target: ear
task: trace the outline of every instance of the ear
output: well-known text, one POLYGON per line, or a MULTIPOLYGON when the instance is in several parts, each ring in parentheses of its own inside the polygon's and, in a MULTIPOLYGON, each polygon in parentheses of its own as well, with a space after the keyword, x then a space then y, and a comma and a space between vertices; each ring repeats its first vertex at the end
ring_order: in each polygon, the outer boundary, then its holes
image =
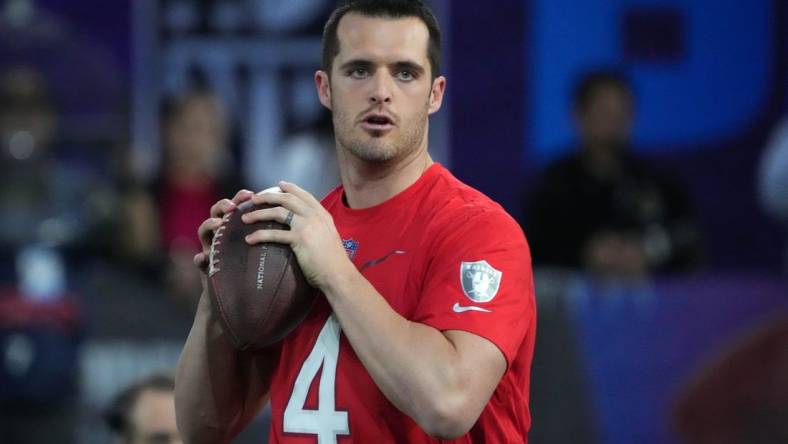
POLYGON ((440 76, 433 80, 432 86, 430 94, 429 105, 428 109, 430 115, 436 112, 441 108, 446 86, 446 79, 444 76, 440 76))
POLYGON ((319 70, 315 72, 315 83, 319 100, 322 105, 331 111, 331 94, 330 81, 328 75, 325 71, 319 70))

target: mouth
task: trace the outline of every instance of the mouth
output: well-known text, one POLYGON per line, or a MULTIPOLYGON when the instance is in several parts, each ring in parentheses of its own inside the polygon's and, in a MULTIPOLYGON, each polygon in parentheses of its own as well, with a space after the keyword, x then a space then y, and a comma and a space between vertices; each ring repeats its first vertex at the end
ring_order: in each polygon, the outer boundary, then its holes
POLYGON ((393 119, 386 115, 382 114, 371 114, 362 119, 362 127, 367 130, 372 131, 380 132, 381 131, 387 131, 391 129, 395 126, 393 119))

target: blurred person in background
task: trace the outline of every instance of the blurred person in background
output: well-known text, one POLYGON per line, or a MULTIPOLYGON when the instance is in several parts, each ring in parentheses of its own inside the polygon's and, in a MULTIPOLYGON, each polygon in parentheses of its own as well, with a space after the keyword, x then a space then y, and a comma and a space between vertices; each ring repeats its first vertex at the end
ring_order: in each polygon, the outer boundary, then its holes
POLYGON ((122 391, 112 402, 106 414, 107 424, 114 434, 113 444, 172 444, 181 443, 175 420, 174 389, 174 380, 172 376, 164 374, 154 374, 131 385, 122 391))
POLYGON ((102 245, 104 228, 109 219, 107 207, 100 204, 103 182, 83 163, 69 157, 57 103, 42 72, 30 65, 14 65, 0 73, 0 216, 0 364, 0 435, 4 441, 25 443, 72 442, 77 390, 78 357, 83 333, 81 307, 74 291, 78 284, 74 279, 88 256, 102 245))
POLYGON ((316 196, 323 197, 334 188, 339 181, 339 170, 335 151, 332 144, 333 140, 333 128, 330 114, 322 111, 315 122, 311 122, 305 117, 300 117, 304 122, 293 122, 294 132, 283 140, 282 144, 276 152, 271 154, 265 168, 268 176, 268 184, 273 184, 281 180, 285 180, 303 184, 303 188, 308 190, 316 196))
POLYGON ((536 265, 583 269, 599 277, 639 279, 653 272, 673 272, 690 270, 697 266, 699 256, 698 235, 691 206, 685 191, 635 154, 631 147, 635 102, 633 89, 625 77, 618 72, 605 70, 584 73, 574 88, 573 116, 579 138, 578 148, 548 168, 530 199, 527 226, 536 265))
POLYGON ((71 182, 58 180, 50 173, 57 166, 51 157, 51 146, 55 140, 57 121, 54 103, 46 90, 44 79, 40 73, 29 67, 17 67, 0 74, 0 139, 2 146, 0 153, 0 206, 4 217, 0 226, 0 238, 4 243, 15 244, 39 240, 38 227, 52 209, 55 193, 61 189, 55 181, 67 185, 71 182))
MULTIPOLYGON (((257 101, 264 102, 269 100, 282 101, 278 106, 281 110, 276 118, 281 126, 281 137, 275 141, 268 137, 261 137, 263 132, 258 128, 265 128, 267 124, 263 122, 251 122, 257 129, 247 129, 255 135, 246 139, 245 178, 258 189, 266 189, 282 180, 301 184, 303 188, 316 196, 323 197, 339 184, 339 169, 333 142, 333 129, 331 114, 317 102, 312 94, 312 71, 283 70, 282 95, 288 96, 286 100, 277 100, 270 97, 256 97, 257 101)), ((264 107, 259 103, 254 107, 264 107)))
POLYGON ((0 73, 0 211, 4 215, 0 224, 0 242, 7 245, 18 245, 40 242, 73 250, 94 248, 100 237, 95 236, 108 219, 108 214, 99 202, 103 183, 86 166, 75 160, 68 159, 66 145, 60 136, 59 117, 55 101, 50 94, 45 77, 32 66, 17 66, 0 73))
MULTIPOLYGON (((764 208, 774 217, 785 222, 788 227, 788 116, 785 116, 775 129, 769 141, 761 158, 758 177, 759 198, 764 208)), ((783 268, 788 273, 788 245, 787 243, 783 268)))
POLYGON ((163 138, 164 154, 161 173, 149 189, 138 184, 131 187, 124 200, 123 208, 130 235, 126 238, 124 247, 127 257, 149 269, 163 269, 163 277, 171 294, 192 308, 195 303, 194 296, 201 289, 199 272, 193 267, 192 258, 201 248, 195 230, 204 218, 204 208, 239 186, 227 174, 231 165, 228 122, 222 103, 210 90, 196 89, 176 98, 165 109, 163 119, 163 138))

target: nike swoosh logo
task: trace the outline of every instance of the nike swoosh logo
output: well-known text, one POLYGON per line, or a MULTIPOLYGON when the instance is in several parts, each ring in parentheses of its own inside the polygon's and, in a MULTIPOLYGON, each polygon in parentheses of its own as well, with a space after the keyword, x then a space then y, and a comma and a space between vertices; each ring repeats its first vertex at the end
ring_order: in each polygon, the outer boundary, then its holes
POLYGON ((394 250, 378 259, 371 260, 362 265, 362 266, 358 271, 362 272, 369 267, 377 265, 387 259, 393 255, 402 255, 408 252, 401 250, 394 250))
POLYGON ((462 306, 458 303, 455 303, 453 307, 452 308, 455 313, 460 313, 470 311, 491 312, 491 310, 475 306, 462 306))

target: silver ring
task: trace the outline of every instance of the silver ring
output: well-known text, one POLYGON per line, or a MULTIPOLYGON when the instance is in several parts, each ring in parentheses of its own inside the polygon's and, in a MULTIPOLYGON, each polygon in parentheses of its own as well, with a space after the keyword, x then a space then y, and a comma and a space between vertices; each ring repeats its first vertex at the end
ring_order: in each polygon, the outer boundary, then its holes
POLYGON ((294 214, 292 211, 288 211, 288 213, 285 219, 284 223, 287 225, 291 225, 293 220, 294 214))

